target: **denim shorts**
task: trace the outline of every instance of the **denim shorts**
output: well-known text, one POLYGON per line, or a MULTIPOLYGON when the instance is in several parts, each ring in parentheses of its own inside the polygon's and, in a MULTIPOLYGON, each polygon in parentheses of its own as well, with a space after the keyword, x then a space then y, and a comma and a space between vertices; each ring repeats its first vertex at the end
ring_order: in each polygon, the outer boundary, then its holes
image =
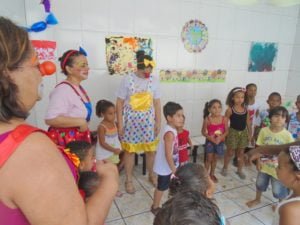
POLYGON ((271 179, 272 191, 274 198, 278 199, 282 199, 286 198, 289 194, 289 189, 287 188, 277 179, 268 174, 260 172, 258 172, 256 183, 256 187, 258 191, 264 192, 266 191, 270 181, 271 179))
POLYGON ((171 174, 167 175, 158 175, 158 179, 157 177, 158 181, 157 188, 159 191, 164 191, 168 189, 169 187, 171 176, 171 174))
POLYGON ((205 152, 208 153, 214 153, 218 155, 219 156, 223 156, 224 154, 224 142, 222 142, 217 145, 209 141, 206 141, 205 146, 205 152))

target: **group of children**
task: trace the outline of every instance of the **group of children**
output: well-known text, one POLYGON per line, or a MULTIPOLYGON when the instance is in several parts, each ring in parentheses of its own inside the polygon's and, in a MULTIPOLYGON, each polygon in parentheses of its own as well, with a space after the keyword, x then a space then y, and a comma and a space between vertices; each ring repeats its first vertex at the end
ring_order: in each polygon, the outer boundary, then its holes
MULTIPOLYGON (((231 90, 226 100, 227 110, 222 116, 222 104, 220 100, 214 99, 206 103, 204 108, 202 134, 206 138, 205 149, 205 168, 195 164, 188 163, 189 159, 188 146, 193 146, 188 131, 184 129, 185 119, 183 109, 178 103, 172 102, 166 103, 163 108, 163 113, 167 123, 161 134, 154 162, 154 171, 158 176, 151 210, 156 216, 154 224, 172 224, 167 217, 179 210, 174 207, 174 202, 181 201, 187 204, 196 204, 195 201, 199 201, 199 209, 204 210, 202 203, 206 205, 211 211, 209 220, 216 221, 221 225, 223 220, 218 208, 211 199, 214 191, 214 186, 218 179, 215 174, 215 170, 218 158, 224 155, 224 149, 226 145, 226 152, 224 158, 224 165, 220 175, 227 176, 229 163, 234 153, 237 159, 237 174, 242 180, 246 177, 243 172, 244 152, 247 147, 257 145, 276 145, 288 143, 300 138, 300 95, 295 103, 299 111, 289 116, 287 110, 281 106, 281 95, 275 91, 269 95, 267 102, 269 106, 268 110, 259 111, 259 106, 255 100, 257 88, 255 84, 248 84, 245 89, 238 87, 231 90), (160 204, 163 193, 169 189, 170 198, 161 209, 160 204)), ((83 190, 87 199, 99 183, 99 178, 95 172, 91 172, 93 163, 95 160, 107 160, 116 164, 120 163, 120 155, 122 151, 115 122, 115 107, 113 103, 106 100, 100 100, 96 106, 96 116, 103 118, 98 127, 96 150, 90 145, 82 147, 82 142, 69 143, 68 147, 70 151, 78 156, 80 161, 79 169, 80 173, 79 188, 83 190), (81 148, 84 154, 79 152, 77 148, 81 148)), ((252 207, 260 202, 261 195, 267 188, 271 180, 273 195, 280 201, 289 195, 289 187, 284 185, 277 177, 276 170, 278 163, 278 157, 263 156, 256 163, 258 174, 256 184, 257 191, 255 199, 246 203, 248 207, 252 207)), ((177 220, 184 221, 184 216, 171 218, 177 220)), ((190 215, 191 211, 185 214, 190 215)))
MULTIPOLYGON (((205 168, 210 180, 216 183, 218 182, 215 171, 218 156, 224 155, 224 147, 226 144, 226 152, 224 158, 224 165, 220 175, 227 176, 229 163, 234 153, 237 158, 237 175, 243 180, 247 176, 243 173, 244 159, 244 152, 246 148, 263 145, 278 145, 290 143, 300 138, 299 132, 300 126, 300 96, 297 97, 296 104, 298 111, 289 116, 288 112, 281 104, 281 97, 279 93, 275 92, 270 94, 267 101, 269 108, 265 110, 259 111, 259 106, 255 100, 257 89, 256 84, 247 84, 246 89, 239 87, 233 88, 228 95, 226 102, 227 108, 224 117, 222 114, 222 104, 218 99, 214 99, 205 104, 202 134, 206 137, 205 150, 205 168)), ((158 174, 158 184, 154 193, 153 205, 151 206, 151 210, 155 215, 162 210, 159 206, 164 191, 168 189, 172 181, 177 179, 176 172, 180 166, 179 159, 178 142, 177 138, 179 138, 178 131, 184 125, 184 115, 182 107, 178 104, 173 102, 168 102, 164 107, 164 114, 167 124, 161 135, 160 143, 156 155, 154 167, 154 171, 158 174)), ((256 165, 258 172, 256 183, 256 195, 255 199, 246 203, 248 207, 252 207, 260 203, 261 196, 271 182, 272 186, 273 196, 280 201, 286 198, 289 194, 289 188, 283 185, 277 176, 276 169, 278 165, 278 156, 266 156, 257 161, 256 165)))

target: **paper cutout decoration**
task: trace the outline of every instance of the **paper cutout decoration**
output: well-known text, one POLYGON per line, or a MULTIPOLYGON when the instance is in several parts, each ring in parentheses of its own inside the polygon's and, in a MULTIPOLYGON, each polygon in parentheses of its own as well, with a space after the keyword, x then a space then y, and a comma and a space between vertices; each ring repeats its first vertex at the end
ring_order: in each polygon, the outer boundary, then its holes
POLYGON ((153 49, 152 48, 152 40, 149 38, 132 37, 115 36, 111 37, 108 37, 105 39, 106 43, 106 60, 109 72, 111 75, 116 74, 125 74, 136 71, 136 52, 139 50, 144 50, 146 54, 152 56, 153 49))
POLYGON ((197 20, 191 20, 185 24, 182 30, 181 34, 181 38, 185 48, 188 52, 194 53, 201 52, 206 46, 208 42, 208 30, 206 26, 201 21, 197 20))
POLYGON ((43 61, 46 60, 54 61, 55 60, 55 56, 56 42, 52 41, 42 40, 31 40, 33 46, 38 55, 38 59, 43 61))
POLYGON ((200 82, 225 82, 227 72, 228 71, 219 69, 220 70, 160 70, 160 74, 159 72, 161 82, 169 83, 173 83, 178 82, 184 83, 184 82, 188 83, 195 82, 193 83, 200 82))
POLYGON ((278 45, 277 43, 257 42, 252 42, 250 52, 249 54, 248 69, 249 72, 267 72, 274 71, 276 62, 278 49, 278 45))

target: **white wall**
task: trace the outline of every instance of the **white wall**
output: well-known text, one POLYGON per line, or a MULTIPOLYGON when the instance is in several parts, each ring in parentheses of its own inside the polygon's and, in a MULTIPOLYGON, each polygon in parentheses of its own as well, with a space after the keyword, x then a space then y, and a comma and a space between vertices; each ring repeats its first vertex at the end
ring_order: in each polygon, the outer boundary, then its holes
MULTIPOLYGON (((115 100, 115 91, 119 84, 121 77, 108 75, 105 59, 105 36, 114 35, 136 35, 153 38, 154 44, 154 57, 157 61, 158 69, 174 68, 181 69, 227 69, 227 79, 225 83, 161 84, 162 94, 162 103, 172 100, 181 103, 185 109, 187 128, 195 135, 199 135, 202 118, 202 110, 205 102, 213 98, 218 98, 224 101, 229 90, 236 86, 244 86, 251 81, 258 85, 258 100, 264 103, 270 91, 278 91, 284 96, 287 89, 287 96, 293 95, 294 91, 290 91, 288 79, 294 78, 292 69, 289 74, 289 69, 293 50, 297 45, 300 50, 299 42, 294 43, 298 19, 299 7, 280 8, 261 3, 253 6, 239 6, 233 5, 224 0, 94 0, 52 0, 52 10, 59 21, 59 25, 37 34, 32 34, 32 39, 47 39, 57 41, 57 55, 59 56, 66 50, 70 48, 76 48, 80 45, 84 47, 88 53, 89 61, 91 68, 89 79, 84 84, 94 104, 101 98, 115 100), (279 48, 276 71, 271 73, 247 73, 247 67, 249 50, 251 41, 270 42, 279 42, 279 48), (188 53, 184 48, 180 39, 181 28, 189 19, 198 19, 207 25, 209 33, 209 42, 205 50, 199 54, 188 53)), ((43 119, 48 101, 47 96, 58 80, 64 79, 58 72, 56 76, 45 78, 46 90, 44 99, 37 104, 29 120, 41 127, 45 127, 43 119)), ((18 0, 26 9, 25 18, 28 25, 44 18, 43 8, 39 4, 40 0, 23 0, 18 0)), ((22 11, 21 7, 17 8, 8 4, 9 10, 13 12, 12 15, 18 15, 22 11)), ((92 128, 96 127, 98 120, 94 116, 91 123, 92 128)), ((297 67, 299 72, 299 64, 294 63, 297 67)))
POLYGON ((300 46, 300 19, 298 16, 298 21, 295 39, 294 43, 292 56, 288 78, 287 85, 286 93, 286 97, 287 99, 293 101, 291 102, 295 102, 297 96, 300 95, 300 46))

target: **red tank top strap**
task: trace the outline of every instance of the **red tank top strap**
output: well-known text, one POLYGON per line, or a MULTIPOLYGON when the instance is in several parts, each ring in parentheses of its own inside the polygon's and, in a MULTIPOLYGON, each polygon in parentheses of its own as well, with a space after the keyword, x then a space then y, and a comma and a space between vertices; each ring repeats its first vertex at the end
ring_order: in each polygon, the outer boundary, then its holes
POLYGON ((27 136, 34 132, 42 132, 46 134, 46 132, 38 128, 25 124, 21 124, 14 129, 1 143, 0 146, 0 166, 1 168, 13 153, 14 153, 17 148, 23 141, 27 136))

